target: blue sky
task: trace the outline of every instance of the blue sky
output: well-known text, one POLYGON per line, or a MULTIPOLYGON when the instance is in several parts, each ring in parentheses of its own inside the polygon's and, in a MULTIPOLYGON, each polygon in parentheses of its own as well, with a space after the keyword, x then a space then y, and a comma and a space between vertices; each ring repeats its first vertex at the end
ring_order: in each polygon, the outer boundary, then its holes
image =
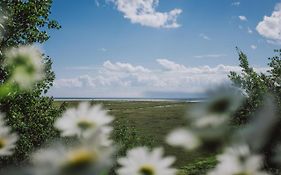
POLYGON ((51 39, 42 46, 45 52, 53 58, 53 68, 57 77, 55 83, 49 94, 54 96, 83 97, 184 97, 200 95, 208 88, 214 87, 227 81, 226 75, 229 70, 235 70, 239 71, 237 55, 235 49, 236 45, 247 53, 251 64, 260 72, 266 68, 267 58, 273 54, 273 49, 281 48, 281 9, 280 0, 220 0, 114 0, 54 0, 51 17, 59 21, 62 26, 61 30, 49 32, 51 39))

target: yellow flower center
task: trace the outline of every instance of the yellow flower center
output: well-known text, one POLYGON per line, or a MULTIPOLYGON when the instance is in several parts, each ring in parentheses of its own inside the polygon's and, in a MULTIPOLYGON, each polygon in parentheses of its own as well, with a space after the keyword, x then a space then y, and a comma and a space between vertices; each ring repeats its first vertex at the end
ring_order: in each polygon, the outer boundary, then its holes
POLYGON ((83 120, 79 121, 77 125, 79 125, 77 126, 83 130, 87 130, 87 129, 95 127, 95 123, 87 120, 83 120))
POLYGON ((155 175, 155 170, 153 166, 149 165, 143 165, 139 170, 139 174, 142 175, 155 175))
POLYGON ((79 149, 80 150, 75 150, 68 154, 67 159, 63 167, 63 170, 67 172, 78 171, 84 169, 86 169, 91 166, 91 164, 95 163, 97 161, 98 157, 97 153, 96 152, 91 150, 79 149))
POLYGON ((4 148, 6 144, 6 141, 4 139, 0 139, 0 149, 4 148))
POLYGON ((73 152, 69 155, 68 162, 69 163, 73 165, 78 164, 90 162, 93 162, 97 157, 96 153, 91 151, 91 152, 87 150, 81 149, 82 150, 77 150, 73 152))

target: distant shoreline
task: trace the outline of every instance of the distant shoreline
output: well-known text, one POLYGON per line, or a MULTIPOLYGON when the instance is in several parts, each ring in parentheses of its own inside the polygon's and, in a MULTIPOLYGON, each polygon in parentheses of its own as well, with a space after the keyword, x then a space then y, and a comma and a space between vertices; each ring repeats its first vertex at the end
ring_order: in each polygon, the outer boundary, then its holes
POLYGON ((199 102, 206 101, 206 98, 104 98, 86 97, 54 97, 54 100, 57 101, 149 101, 156 101, 154 102, 161 101, 167 101, 184 102, 199 102))

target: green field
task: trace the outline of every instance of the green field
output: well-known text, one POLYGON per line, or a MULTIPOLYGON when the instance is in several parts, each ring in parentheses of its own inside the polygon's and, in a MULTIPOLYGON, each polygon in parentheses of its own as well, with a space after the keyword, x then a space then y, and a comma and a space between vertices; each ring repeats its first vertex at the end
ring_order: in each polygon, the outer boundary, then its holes
MULTIPOLYGON (((111 115, 115 116, 115 126, 121 123, 127 126, 135 129, 137 135, 142 138, 143 145, 151 144, 156 147, 159 146, 164 146, 167 155, 173 155, 177 157, 176 167, 181 168, 185 167, 187 169, 193 168, 194 164, 204 164, 204 161, 208 161, 210 159, 214 160, 210 154, 200 152, 200 154, 195 152, 189 153, 181 149, 168 146, 165 142, 165 137, 172 129, 186 125, 185 124, 185 117, 186 113, 195 103, 175 102, 149 102, 107 101, 96 101, 91 103, 97 103, 102 104, 105 108, 109 110, 111 115)), ((76 106, 78 102, 65 102, 67 105, 67 107, 71 107, 76 106)), ((54 102, 58 105, 63 102, 54 102)))

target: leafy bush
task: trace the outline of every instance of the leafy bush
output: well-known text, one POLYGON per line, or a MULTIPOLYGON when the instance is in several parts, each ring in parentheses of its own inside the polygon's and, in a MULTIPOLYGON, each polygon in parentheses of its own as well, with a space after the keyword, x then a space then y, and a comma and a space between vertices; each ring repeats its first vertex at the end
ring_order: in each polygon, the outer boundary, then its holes
MULTIPOLYGON (((12 157, 1 159, 0 164, 2 169, 5 165, 14 164, 18 164, 27 159, 29 153, 40 146, 45 142, 57 136, 58 133, 53 129, 53 123, 57 116, 61 114, 63 107, 57 107, 53 106, 53 99, 48 97, 43 97, 42 94, 47 92, 52 85, 52 83, 55 77, 54 73, 51 69, 52 62, 48 56, 45 56, 45 79, 35 85, 34 89, 18 93, 14 93, 0 100, 0 110, 6 114, 7 123, 13 130, 17 132, 20 138, 15 153, 12 157)), ((49 17, 52 0, 33 0, 25 1, 1 0, 0 5, 0 9, 1 15, 7 16, 4 25, 5 29, 0 39, 0 53, 4 53, 7 48, 36 43, 43 43, 49 39, 46 29, 59 29, 60 27, 56 21, 49 19, 49 17)), ((3 85, 11 75, 10 71, 5 69, 3 65, 5 58, 4 54, 0 54, 0 60, 1 64, 0 71, 0 81, 3 85)))
POLYGON ((229 76, 230 80, 232 81, 234 85, 242 89, 244 93, 247 98, 243 108, 236 113, 234 120, 235 124, 243 124, 247 123, 255 111, 260 108, 264 99, 264 94, 272 94, 276 99, 278 107, 280 107, 281 97, 281 89, 280 85, 281 81, 280 76, 281 78, 281 50, 275 50, 276 56, 269 58, 268 57, 269 63, 268 62, 269 70, 266 72, 258 72, 252 67, 249 64, 247 56, 241 50, 237 49, 239 56, 240 66, 242 69, 242 73, 240 74, 236 72, 231 72, 229 76))
MULTIPOLYGON (((229 76, 233 84, 237 86, 243 90, 246 97, 247 97, 245 103, 241 109, 234 115, 233 122, 238 125, 249 123, 250 120, 257 116, 256 114, 263 105, 264 101, 265 95, 270 95, 274 102, 275 108, 272 110, 276 111, 276 115, 280 116, 281 111, 281 49, 279 50, 275 50, 276 56, 271 57, 268 64, 269 68, 266 72, 259 72, 255 71, 253 67, 250 66, 246 55, 242 51, 238 50, 240 65, 242 69, 242 73, 231 72, 229 76)), ((281 121, 279 120, 271 125, 268 136, 265 139, 263 146, 256 151, 261 153, 265 155, 265 165, 266 169, 270 170, 275 171, 278 166, 272 159, 276 151, 276 147, 280 141, 281 129, 281 121)), ((267 115, 269 115, 274 111, 266 111, 267 115)), ((267 116, 267 122, 270 122, 270 116, 267 116)), ((266 127, 264 126, 258 126, 261 127, 266 127)), ((262 113, 265 115, 265 112, 262 113)), ((266 125, 266 123, 263 124, 266 125)))
POLYGON ((234 123, 237 124, 244 124, 248 122, 246 121, 249 121, 250 116, 260 107, 263 101, 264 94, 266 94, 268 88, 264 81, 263 77, 266 75, 262 73, 260 74, 255 71, 254 68, 250 67, 247 56, 243 52, 238 49, 237 50, 237 51, 239 55, 240 66, 242 69, 242 73, 240 74, 236 72, 230 72, 229 78, 233 83, 236 86, 242 89, 247 97, 244 106, 241 110, 237 112, 234 119, 234 123))
POLYGON ((59 108, 53 106, 53 99, 48 97, 34 97, 32 93, 28 93, 26 94, 21 94, 16 97, 12 97, 11 100, 7 99, 6 98, 5 103, 0 107, 5 110, 7 117, 7 124, 12 127, 15 132, 19 134, 19 139, 16 150, 14 155, 8 158, 4 159, 6 161, 1 161, 1 166, 5 165, 13 164, 17 164, 20 162, 25 160, 31 152, 35 149, 40 147, 46 142, 51 140, 58 136, 58 132, 53 128, 53 123, 57 116, 61 115, 63 107, 59 108), (27 98, 29 100, 23 100, 27 98))

